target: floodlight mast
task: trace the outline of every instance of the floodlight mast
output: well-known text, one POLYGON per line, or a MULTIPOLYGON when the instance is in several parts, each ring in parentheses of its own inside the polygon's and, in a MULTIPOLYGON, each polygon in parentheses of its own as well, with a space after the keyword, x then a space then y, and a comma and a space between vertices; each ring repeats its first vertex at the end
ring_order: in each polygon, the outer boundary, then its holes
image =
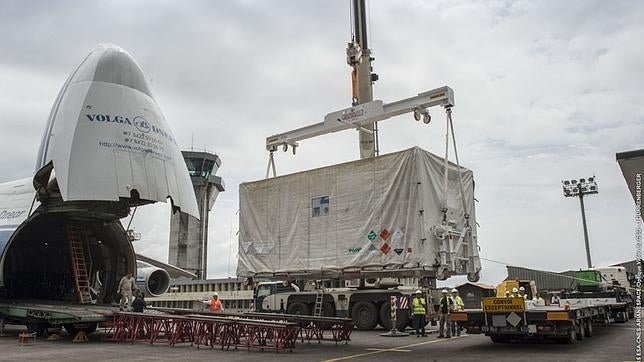
POLYGON ((595 175, 586 179, 582 178, 578 180, 575 179, 562 181, 563 192, 565 197, 579 197, 581 210, 585 245, 588 269, 592 267, 589 242, 586 219, 585 212, 585 208, 583 199, 584 195, 597 194, 598 190, 597 182, 595 180, 595 175))

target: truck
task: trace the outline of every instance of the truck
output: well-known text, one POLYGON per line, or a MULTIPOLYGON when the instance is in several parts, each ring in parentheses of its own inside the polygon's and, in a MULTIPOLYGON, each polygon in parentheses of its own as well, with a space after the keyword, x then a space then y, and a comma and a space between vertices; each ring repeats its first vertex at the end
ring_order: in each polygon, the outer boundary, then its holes
POLYGON ((371 330, 379 324, 387 329, 391 329, 390 302, 392 296, 397 296, 399 311, 396 327, 403 330, 411 323, 408 314, 412 294, 420 288, 430 306, 439 300, 435 290, 435 281, 455 275, 467 275, 472 282, 478 280, 480 265, 475 225, 473 174, 471 170, 447 162, 443 158, 415 147, 381 156, 240 184, 240 213, 239 253, 237 275, 255 283, 254 304, 256 311, 280 311, 288 313, 345 317, 351 317, 359 330, 371 330))
POLYGON ((577 287, 575 291, 563 293, 558 302, 548 305, 541 299, 533 298, 537 292, 533 281, 516 281, 517 285, 525 287, 527 298, 513 298, 505 296, 505 288, 497 286, 497 297, 482 298, 481 308, 451 312, 451 319, 455 321, 470 334, 485 334, 495 343, 506 343, 513 340, 534 339, 540 340, 553 339, 572 344, 587 337, 592 337, 594 323, 609 324, 613 322, 626 322, 633 313, 633 299, 620 285, 606 284, 599 270, 581 270, 576 273, 577 287))
POLYGON ((267 282, 260 282, 254 289, 253 307, 255 311, 273 313, 282 313, 300 315, 310 315, 330 317, 348 317, 352 319, 356 328, 360 330, 372 330, 379 325, 388 330, 395 329, 402 331, 411 326, 411 299, 417 290, 421 290, 423 297, 430 309, 437 305, 441 295, 436 288, 428 287, 413 287, 400 285, 396 283, 387 285, 379 280, 372 283, 368 282, 362 287, 347 282, 348 287, 328 288, 311 283, 308 288, 301 290, 296 284, 277 281, 267 282), (396 322, 394 326, 391 317, 391 298, 395 295, 397 302, 396 322))

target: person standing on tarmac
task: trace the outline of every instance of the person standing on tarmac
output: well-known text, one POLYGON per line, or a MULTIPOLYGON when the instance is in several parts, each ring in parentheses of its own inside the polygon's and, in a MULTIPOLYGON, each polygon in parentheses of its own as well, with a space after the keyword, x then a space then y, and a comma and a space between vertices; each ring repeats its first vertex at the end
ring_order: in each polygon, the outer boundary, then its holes
POLYGON ((223 305, 221 301, 218 296, 218 293, 215 292, 212 297, 209 301, 208 301, 203 302, 208 305, 210 311, 216 313, 220 313, 224 311, 223 305))
MULTIPOLYGON (((458 290, 455 288, 451 289, 452 294, 452 298, 454 302, 454 310, 459 311, 465 310, 464 309, 464 303, 462 299, 458 294, 458 290)), ((451 321, 451 334, 456 336, 460 336, 460 328, 457 321, 451 321)))
POLYGON ((451 336, 449 322, 449 317, 451 312, 454 308, 454 301, 449 294, 448 290, 444 289, 442 292, 442 296, 439 303, 439 310, 440 314, 439 321, 439 334, 438 338, 450 338, 451 336), (447 329, 445 327, 447 323, 447 329))
POLYGON ((132 272, 128 272, 120 281, 118 287, 118 291, 121 296, 119 307, 120 311, 123 311, 125 307, 125 304, 127 304, 127 308, 131 310, 132 304, 133 291, 135 288, 135 281, 133 277, 132 272))
POLYGON ((412 303, 413 323, 415 331, 417 338, 421 336, 426 337, 425 326, 425 318, 427 309, 425 300, 422 296, 422 292, 419 290, 417 290, 413 298, 412 303))

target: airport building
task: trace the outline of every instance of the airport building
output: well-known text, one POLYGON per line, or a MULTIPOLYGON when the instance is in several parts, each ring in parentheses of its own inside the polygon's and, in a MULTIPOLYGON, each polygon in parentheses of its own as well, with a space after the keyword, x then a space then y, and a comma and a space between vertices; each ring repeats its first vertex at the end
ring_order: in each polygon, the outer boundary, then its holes
POLYGON ((152 298, 146 298, 146 302, 153 307, 178 308, 192 309, 199 310, 208 308, 203 302, 209 300, 216 291, 224 305, 224 309, 228 312, 245 312, 250 310, 253 297, 253 288, 244 283, 244 279, 238 278, 226 278, 202 280, 191 280, 182 278, 174 281, 168 292, 160 296, 152 298))

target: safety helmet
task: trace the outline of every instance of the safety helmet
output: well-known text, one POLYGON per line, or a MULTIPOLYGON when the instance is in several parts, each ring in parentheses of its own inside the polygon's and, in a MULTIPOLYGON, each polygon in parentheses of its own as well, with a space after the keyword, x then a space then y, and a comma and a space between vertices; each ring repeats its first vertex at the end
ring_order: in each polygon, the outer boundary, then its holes
POLYGON ((457 293, 459 291, 455 288, 454 288, 450 291, 453 293, 457 293))
POLYGON ((512 290, 513 293, 517 293, 518 291, 518 290, 515 286, 512 290))
POLYGON ((213 295, 213 297, 218 297, 219 296, 217 292, 216 291, 213 295))
POLYGON ((522 285, 519 289, 521 291, 525 291, 525 289, 522 285))
POLYGON ((448 290, 447 289, 443 289, 442 292, 443 294, 447 294, 448 292, 448 290))
POLYGON ((415 294, 422 294, 421 290, 417 290, 416 289, 415 294))

